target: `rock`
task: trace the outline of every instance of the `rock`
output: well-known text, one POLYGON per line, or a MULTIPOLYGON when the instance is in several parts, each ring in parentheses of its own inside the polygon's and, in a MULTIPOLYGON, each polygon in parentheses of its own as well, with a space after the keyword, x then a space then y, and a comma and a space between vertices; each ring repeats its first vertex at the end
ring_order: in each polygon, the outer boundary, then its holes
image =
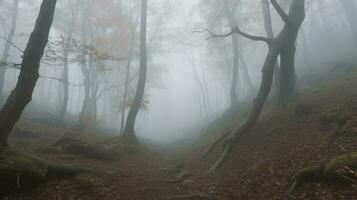
POLYGON ((355 119, 353 119, 348 121, 343 125, 342 125, 339 131, 340 136, 341 135, 348 136, 356 136, 357 134, 357 120, 355 119))
POLYGON ((55 147, 60 146, 64 153, 71 154, 72 154, 85 157, 94 159, 109 160, 114 160, 117 158, 112 153, 98 146, 89 144, 82 141, 73 139, 67 137, 63 137, 57 141, 53 146, 55 147))
POLYGON ((327 180, 331 182, 352 183, 357 181, 357 177, 355 173, 357 170, 357 152, 353 152, 351 153, 345 154, 338 156, 335 158, 330 160, 324 164, 316 165, 304 168, 298 171, 294 174, 292 179, 293 183, 290 189, 292 191, 302 184, 306 182, 327 180))
POLYGON ((47 172, 47 165, 39 159, 35 157, 18 153, 17 151, 7 149, 3 151, 0 155, 0 193, 3 194, 7 193, 23 188, 28 188, 33 187, 45 181, 47 172))
POLYGON ((352 114, 348 114, 344 113, 345 114, 340 115, 337 119, 336 121, 339 127, 341 127, 347 123, 349 121, 354 119, 352 118, 354 118, 352 114))
POLYGON ((85 192, 94 192, 99 186, 92 177, 85 175, 79 175, 75 177, 74 180, 77 186, 77 188, 85 192))
POLYGON ((4 149, 0 154, 0 194, 7 194, 16 191, 20 189, 27 189, 35 187, 49 180, 55 179, 59 179, 70 178, 75 176, 81 173, 87 172, 91 172, 92 170, 88 168, 68 165, 61 165, 54 163, 42 160, 36 157, 29 155, 23 154, 11 149, 4 149))
POLYGON ((340 107, 338 106, 327 106, 325 107, 324 107, 322 112, 321 112, 319 117, 320 121, 324 124, 330 124, 336 121, 336 120, 340 115, 340 107))

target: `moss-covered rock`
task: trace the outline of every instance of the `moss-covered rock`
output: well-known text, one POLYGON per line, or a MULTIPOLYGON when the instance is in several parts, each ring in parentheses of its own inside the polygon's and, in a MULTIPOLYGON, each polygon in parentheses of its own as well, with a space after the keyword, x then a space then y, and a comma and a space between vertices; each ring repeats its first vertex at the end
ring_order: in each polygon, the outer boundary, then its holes
POLYGON ((334 159, 331 160, 325 164, 323 172, 325 178, 331 181, 346 182, 352 182, 357 179, 357 177, 349 170, 356 171, 357 171, 357 152, 353 152, 355 153, 346 154, 339 156, 334 159))
POLYGON ((321 122, 325 124, 329 124, 335 122, 340 115, 341 109, 339 106, 325 106, 320 114, 319 118, 321 122))
POLYGON ((74 180, 76 184, 78 189, 82 190, 82 191, 87 193, 92 192, 94 192, 99 186, 95 181, 94 177, 93 177, 86 175, 79 175, 75 177, 74 180))
POLYGON ((57 141, 53 146, 55 147, 59 146, 61 148, 63 152, 67 154, 71 154, 85 157, 87 158, 105 160, 115 160, 118 158, 109 151, 99 146, 90 144, 83 141, 78 140, 66 137, 63 137, 57 141))
POLYGON ((19 153, 13 150, 5 149, 0 155, 0 193, 3 192, 3 193, 11 191, 25 187, 31 187, 36 185, 45 181, 48 167, 44 162, 37 158, 32 156, 19 153))
POLYGON ((293 190, 302 184, 306 182, 315 181, 326 181, 338 183, 351 183, 356 182, 357 178, 356 174, 357 168, 357 152, 352 152, 354 153, 344 154, 337 157, 328 161, 326 164, 316 165, 304 168, 296 172, 293 176, 292 181, 292 185, 289 191, 293 190))
POLYGON ((0 154, 0 194, 4 194, 9 193, 15 191, 19 189, 30 188, 34 187, 48 180, 55 179, 59 179, 70 178, 82 173, 92 171, 88 168, 68 165, 62 165, 42 160, 36 157, 18 152, 12 149, 3 149, 0 154))

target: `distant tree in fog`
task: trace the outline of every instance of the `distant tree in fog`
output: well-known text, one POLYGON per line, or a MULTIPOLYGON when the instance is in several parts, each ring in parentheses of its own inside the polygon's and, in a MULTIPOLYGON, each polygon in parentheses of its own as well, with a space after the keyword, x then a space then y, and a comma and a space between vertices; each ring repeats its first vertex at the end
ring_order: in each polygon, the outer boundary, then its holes
POLYGON ((12 41, 15 35, 16 28, 17 24, 17 18, 18 14, 19 0, 13 0, 13 3, 11 11, 11 22, 10 29, 8 35, 5 35, 3 39, 5 40, 5 45, 2 53, 2 57, 0 59, 0 101, 3 101, 4 96, 3 92, 5 79, 6 68, 8 64, 8 60, 11 44, 12 41))

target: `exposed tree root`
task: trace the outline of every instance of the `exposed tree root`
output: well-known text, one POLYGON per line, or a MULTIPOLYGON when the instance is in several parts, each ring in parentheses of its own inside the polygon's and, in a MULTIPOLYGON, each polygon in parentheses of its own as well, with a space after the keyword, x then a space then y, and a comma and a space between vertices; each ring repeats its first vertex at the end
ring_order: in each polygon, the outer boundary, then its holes
POLYGON ((228 128, 230 129, 225 130, 217 140, 215 140, 215 142, 210 145, 204 152, 202 156, 202 159, 205 159, 211 152, 212 151, 213 151, 218 144, 222 142, 222 140, 223 140, 232 132, 233 128, 228 128))

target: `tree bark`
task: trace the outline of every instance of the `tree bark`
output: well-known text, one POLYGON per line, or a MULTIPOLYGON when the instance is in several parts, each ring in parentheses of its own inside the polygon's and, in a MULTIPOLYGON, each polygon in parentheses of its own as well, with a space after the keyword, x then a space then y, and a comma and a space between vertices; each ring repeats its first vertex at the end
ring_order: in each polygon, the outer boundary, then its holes
POLYGON ((17 24, 17 20, 18 10, 19 0, 13 0, 13 4, 11 20, 11 24, 10 31, 8 36, 7 41, 4 48, 1 60, 0 61, 0 67, 4 67, 2 68, 0 68, 0 101, 4 100, 3 99, 3 92, 5 80, 6 68, 2 65, 6 65, 8 61, 9 54, 10 48, 10 41, 11 43, 15 34, 17 24))
MULTIPOLYGON (((282 58, 282 63, 281 68, 283 72, 289 74, 294 68, 294 59, 295 53, 295 44, 300 27, 305 17, 305 0, 294 0, 290 9, 289 15, 286 14, 275 0, 271 0, 271 2, 284 22, 285 25, 279 35, 273 39, 255 36, 242 32, 237 26, 228 34, 221 35, 211 34, 215 37, 225 37, 237 33, 244 37, 257 41, 263 41, 267 43, 269 47, 268 53, 263 66, 262 73, 262 79, 257 96, 254 101, 252 109, 247 119, 239 128, 225 134, 224 137, 226 137, 224 149, 222 153, 218 159, 210 169, 210 172, 214 172, 225 160, 227 156, 238 142, 254 125, 258 119, 268 96, 270 92, 273 80, 274 68, 279 54, 282 58)), ((216 142, 211 145, 216 146, 217 142, 216 142)), ((287 80, 285 81, 289 82, 292 80, 287 80)))
POLYGON ((279 97, 280 105, 284 107, 288 105, 294 97, 296 92, 296 81, 295 64, 296 42, 299 30, 304 20, 305 16, 305 12, 304 3, 301 5, 298 0, 294 0, 290 10, 289 16, 290 23, 286 24, 278 37, 284 36, 283 40, 283 44, 282 48, 280 52, 281 63, 280 70, 280 82, 279 97))
MULTIPOLYGON (((270 5, 269 0, 261 0, 263 14, 264 24, 265 30, 268 38, 274 38, 274 34, 273 29, 271 16, 270 5)), ((280 93, 278 91, 280 87, 280 67, 278 61, 275 63, 274 78, 274 85, 276 89, 276 94, 280 93)))
POLYGON ((133 53, 135 40, 135 29, 137 28, 133 27, 137 25, 133 25, 131 32, 131 40, 129 54, 128 61, 126 69, 125 85, 123 99, 122 108, 121 119, 120 134, 123 134, 124 125, 125 121, 125 111, 127 100, 129 83, 130 73, 131 64, 132 60, 133 53))
POLYGON ((4 148, 7 143, 7 139, 10 132, 16 123, 20 118, 22 113, 26 106, 32 99, 32 94, 39 76, 40 61, 43 55, 45 47, 46 47, 50 30, 52 23, 57 0, 43 0, 37 20, 33 31, 30 37, 24 53, 21 65, 21 69, 17 84, 15 88, 11 93, 5 104, 0 111, 0 148, 4 148))
POLYGON ((147 9, 147 0, 142 0, 141 3, 141 18, 140 41, 140 59, 139 80, 134 100, 133 104, 130 109, 122 137, 127 140, 131 142, 138 142, 135 133, 134 128, 137 115, 142 103, 144 95, 146 82, 147 68, 147 46, 146 41, 147 9))

